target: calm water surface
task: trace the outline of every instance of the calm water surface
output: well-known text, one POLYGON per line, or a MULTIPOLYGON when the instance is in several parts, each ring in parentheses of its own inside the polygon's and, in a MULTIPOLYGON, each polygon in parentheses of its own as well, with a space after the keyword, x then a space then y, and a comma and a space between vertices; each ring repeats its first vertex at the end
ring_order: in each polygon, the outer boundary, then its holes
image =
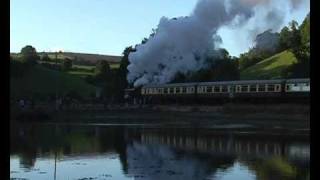
POLYGON ((250 134, 238 131, 183 128, 171 128, 127 126, 104 126, 62 125, 18 124, 12 127, 11 134, 10 179, 55 180, 87 180, 91 179, 104 180, 125 180, 129 179, 154 180, 207 180, 212 179, 216 180, 295 179, 308 179, 309 173, 309 163, 310 153, 308 137, 302 136, 268 135, 250 134))

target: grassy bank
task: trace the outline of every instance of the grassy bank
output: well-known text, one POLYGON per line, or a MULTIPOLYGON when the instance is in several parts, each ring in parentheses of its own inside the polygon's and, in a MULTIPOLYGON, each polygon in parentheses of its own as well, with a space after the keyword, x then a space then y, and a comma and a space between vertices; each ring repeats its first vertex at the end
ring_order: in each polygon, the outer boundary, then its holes
POLYGON ((79 95, 85 97, 90 97, 90 95, 95 94, 96 89, 97 88, 87 83, 82 79, 78 77, 62 72, 51 70, 41 66, 42 65, 36 65, 28 70, 22 77, 10 77, 10 94, 11 98, 15 99, 23 97, 29 97, 33 96, 38 97, 45 97, 53 95, 57 92, 60 94, 71 92, 77 93, 79 95))
POLYGON ((294 55, 294 54, 289 51, 284 51, 280 53, 279 53, 260 62, 241 71, 240 73, 240 77, 242 80, 263 79, 278 79, 282 77, 282 74, 284 70, 285 70, 294 63, 298 61, 296 59, 294 55))

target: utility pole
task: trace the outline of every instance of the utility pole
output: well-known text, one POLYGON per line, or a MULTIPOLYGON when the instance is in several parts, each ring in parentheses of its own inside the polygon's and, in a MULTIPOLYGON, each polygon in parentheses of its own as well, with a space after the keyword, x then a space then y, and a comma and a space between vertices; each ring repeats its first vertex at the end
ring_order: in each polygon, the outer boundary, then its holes
POLYGON ((57 155, 56 148, 54 153, 55 155, 55 160, 54 173, 54 180, 56 180, 56 165, 57 159, 57 155))
MULTIPOLYGON (((58 84, 58 73, 57 71, 56 73, 56 81, 55 85, 56 89, 56 92, 55 97, 56 95, 55 100, 56 110, 58 110, 58 91, 57 93, 58 89, 58 86, 57 88, 58 84)), ((58 57, 58 53, 56 50, 55 55, 55 60, 56 70, 58 71, 58 59, 57 55, 58 57)))
POLYGON ((58 63, 58 53, 61 53, 61 51, 56 51, 55 54, 55 63, 57 72, 56 73, 56 85, 55 83, 56 89, 56 99, 55 97, 56 103, 55 101, 56 106, 56 110, 58 111, 61 103, 59 98, 58 95, 58 70, 59 72, 58 63))

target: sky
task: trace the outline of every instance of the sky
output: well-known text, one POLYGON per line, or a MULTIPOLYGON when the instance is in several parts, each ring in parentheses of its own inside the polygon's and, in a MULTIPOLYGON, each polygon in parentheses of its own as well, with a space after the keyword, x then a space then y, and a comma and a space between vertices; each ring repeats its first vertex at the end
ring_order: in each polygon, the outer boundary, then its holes
MULTIPOLYGON (((153 28, 156 28, 161 17, 165 16, 170 18, 190 15, 197 1, 198 0, 138 0, 134 1, 130 0, 27 0, 10 0, 10 52, 19 52, 21 48, 27 45, 31 45, 36 48, 38 52, 62 50, 64 51, 113 55, 121 55, 123 51, 126 47, 140 43, 143 38, 149 36, 153 28)), ((224 44, 221 46, 228 50, 231 55, 237 56, 246 50, 242 47, 234 43, 235 34, 228 30, 224 30, 219 32, 224 44)), ((300 24, 309 11, 310 7, 303 7, 285 20, 285 26, 290 20, 295 19, 300 24)))

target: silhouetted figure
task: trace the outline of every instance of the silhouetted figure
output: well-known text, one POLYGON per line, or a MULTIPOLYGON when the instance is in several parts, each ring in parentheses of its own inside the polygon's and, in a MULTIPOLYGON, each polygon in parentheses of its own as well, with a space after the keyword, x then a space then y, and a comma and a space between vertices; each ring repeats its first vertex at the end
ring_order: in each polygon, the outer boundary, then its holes
POLYGON ((24 99, 20 99, 19 102, 19 106, 22 111, 25 107, 25 100, 24 99))

